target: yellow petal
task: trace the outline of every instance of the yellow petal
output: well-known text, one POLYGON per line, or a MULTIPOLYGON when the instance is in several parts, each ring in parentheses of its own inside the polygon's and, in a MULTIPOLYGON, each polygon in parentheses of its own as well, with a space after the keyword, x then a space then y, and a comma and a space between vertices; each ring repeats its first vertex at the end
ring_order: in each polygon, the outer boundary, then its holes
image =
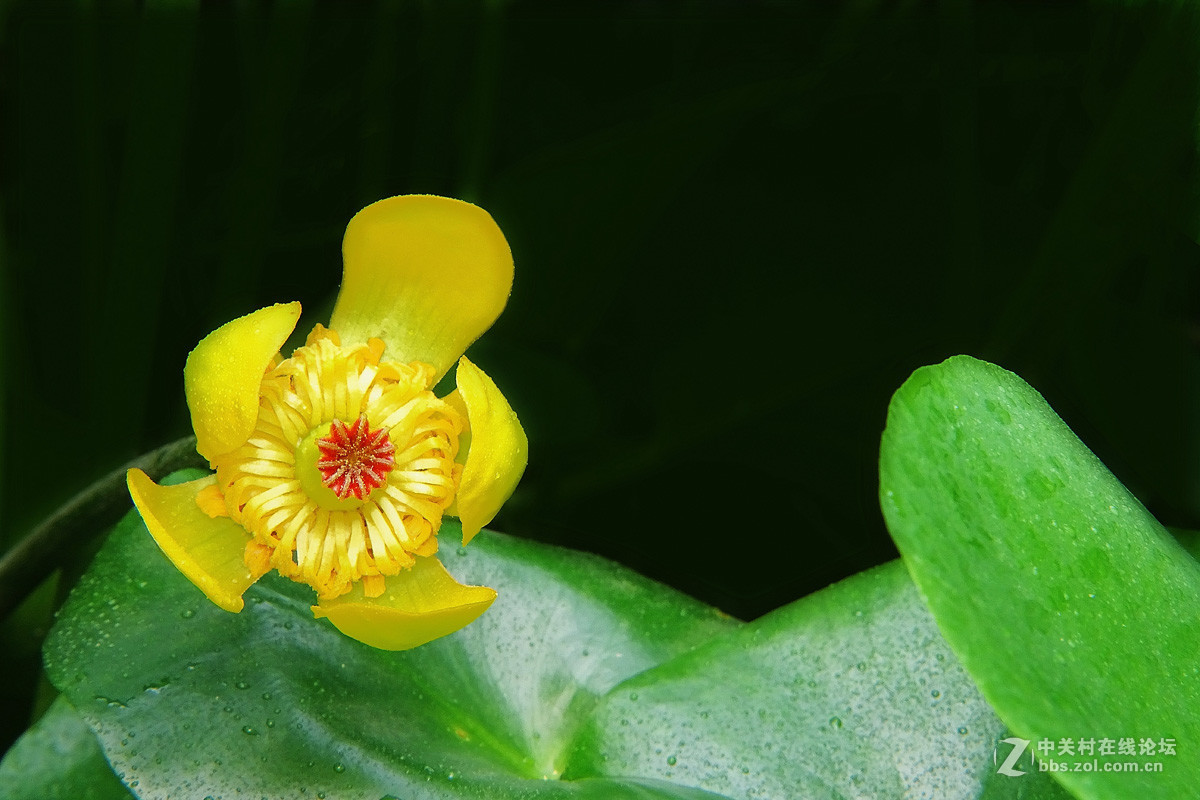
POLYGON ((488 608, 497 595, 492 588, 459 584, 435 557, 419 557, 410 570, 386 578, 386 590, 377 598, 366 598, 362 582, 356 583, 349 594, 322 601, 312 608, 315 618, 326 618, 345 635, 382 650, 404 650, 413 648, 456 631, 473 621, 488 608))
POLYGON ((364 208, 349 222, 343 242, 344 280, 329 324, 345 344, 365 343, 376 336, 386 342, 388 359, 404 362, 419 361, 434 365, 439 380, 472 342, 488 329, 503 310, 511 289, 513 274, 512 256, 503 234, 487 212, 469 203, 441 197, 416 195, 384 199, 364 208))
POLYGON ((226 517, 210 518, 196 502, 197 494, 215 483, 216 475, 185 483, 169 486, 156 485, 141 469, 130 469, 127 474, 127 484, 132 498, 153 538, 174 565, 213 602, 227 611, 238 612, 243 608, 242 595, 256 580, 245 564, 243 556, 249 534, 239 525, 226 517))
POLYGON ((227 323, 205 337, 188 356, 184 373, 186 395, 197 440, 197 451, 210 461, 237 448, 250 437, 257 419, 261 382, 265 371, 296 325, 301 309, 298 301, 264 308, 227 323))
POLYGON ((516 415, 491 378, 464 356, 460 360, 456 375, 457 391, 446 400, 465 407, 469 428, 469 444, 454 509, 462 524, 464 546, 490 522, 515 489, 526 467, 528 456, 528 439, 516 415))

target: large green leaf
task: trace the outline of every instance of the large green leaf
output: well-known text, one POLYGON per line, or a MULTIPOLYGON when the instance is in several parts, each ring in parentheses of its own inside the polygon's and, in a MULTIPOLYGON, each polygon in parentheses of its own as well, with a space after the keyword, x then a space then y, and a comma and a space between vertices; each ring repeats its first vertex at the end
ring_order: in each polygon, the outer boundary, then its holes
POLYGON ((1070 768, 1096 759, 1096 767, 1061 773, 1060 780, 1082 798, 1169 798, 1193 796, 1200 781, 1200 566, 1071 432, 1033 388, 1000 367, 963 356, 916 371, 892 399, 881 455, 881 501, 887 523, 942 632, 984 694, 1018 735, 1031 740, 1100 739, 1152 739, 1158 752, 1161 739, 1175 739, 1177 754, 1068 756, 1055 750, 1050 756, 1070 768), (1162 772, 1115 772, 1105 764, 1162 762, 1162 772))
POLYGON ((936 789, 943 798, 1059 796, 1037 774, 994 781, 993 748, 1003 729, 958 665, 898 563, 843 582, 747 626, 601 559, 491 533, 444 557, 458 578, 497 587, 501 598, 480 620, 459 633, 409 652, 388 654, 350 640, 311 616, 308 588, 270 576, 248 592, 246 610, 235 616, 216 609, 162 557, 135 514, 121 522, 67 602, 46 646, 48 672, 96 732, 109 760, 140 797, 289 797, 362 798, 626 798, 899 797, 936 789))
POLYGON ((950 652, 899 560, 853 577, 630 680, 608 694, 580 738, 567 777, 628 775, 655 776, 741 798, 899 798, 903 797, 976 798, 996 778, 989 797, 1067 797, 1040 776, 996 777, 992 756, 1005 731, 950 652))
MULTIPOLYGON (((312 619, 310 589, 278 577, 264 579, 247 594, 247 610, 235 616, 215 608, 159 554, 138 517, 132 513, 120 524, 70 598, 46 645, 48 673, 93 725, 115 769, 138 778, 140 797, 165 797, 196 790, 227 797, 325 793, 328 798, 423 792, 422 796, 471 797, 563 794, 567 787, 553 781, 564 759, 563 748, 599 697, 618 682, 737 624, 704 606, 603 561, 490 534, 485 556, 476 545, 447 555, 447 566, 462 578, 498 587, 502 595, 486 616, 457 635, 400 655, 369 648, 312 619)), ((569 787, 573 797, 676 797, 630 780, 625 788, 597 780, 569 787)), ((457 531, 446 529, 446 541, 460 537, 457 531)))
POLYGON ((0 762, 0 796, 8 800, 130 800, 131 796, 112 772, 92 732, 65 698, 59 697, 36 724, 17 741, 0 762))

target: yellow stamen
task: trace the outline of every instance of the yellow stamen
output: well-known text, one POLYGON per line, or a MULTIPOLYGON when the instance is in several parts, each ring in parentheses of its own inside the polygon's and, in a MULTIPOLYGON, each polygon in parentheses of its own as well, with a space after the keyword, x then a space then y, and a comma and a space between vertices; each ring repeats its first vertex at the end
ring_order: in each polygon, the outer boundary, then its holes
POLYGON ((205 487, 197 493, 195 500, 200 509, 210 518, 229 517, 223 494, 218 485, 214 484, 205 487))
POLYGON ((365 598, 375 598, 381 596, 385 590, 385 578, 381 575, 367 575, 362 578, 363 592, 365 598))
MULTIPOLYGON (((214 461, 226 512, 250 531, 268 556, 269 564, 292 579, 312 585, 323 600, 344 594, 360 579, 369 597, 382 595, 384 577, 412 567, 416 555, 431 555, 437 551, 436 533, 445 509, 452 501, 461 467, 454 462, 465 421, 460 413, 430 392, 434 369, 427 364, 382 361, 383 343, 374 338, 365 345, 341 347, 336 333, 317 325, 304 345, 264 375, 256 429, 244 445, 214 461), (321 455, 316 440, 328 436, 333 421, 361 420, 373 431, 382 429, 395 448, 394 465, 380 486, 359 498, 352 495, 340 498, 324 484, 317 462, 321 455)), ((247 565, 254 570, 261 556, 247 548, 247 565)))
POLYGON ((244 555, 244 560, 253 577, 260 577, 270 570, 272 549, 258 541, 253 539, 247 542, 244 555))

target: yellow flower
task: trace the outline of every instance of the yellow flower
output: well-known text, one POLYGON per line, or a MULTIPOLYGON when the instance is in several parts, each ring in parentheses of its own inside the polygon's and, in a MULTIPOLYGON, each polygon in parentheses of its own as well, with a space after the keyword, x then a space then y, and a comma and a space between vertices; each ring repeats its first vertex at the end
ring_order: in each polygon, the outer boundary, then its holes
POLYGON ((215 468, 215 475, 175 486, 159 486, 136 468, 126 475, 130 493, 159 547, 208 598, 227 611, 241 612, 243 592, 271 568, 316 590, 315 617, 326 617, 343 633, 380 649, 408 649, 460 629, 484 612, 497 595, 491 588, 458 584, 436 558, 438 529, 445 513, 460 517, 464 546, 495 515, 521 478, 527 459, 527 441, 516 415, 491 379, 460 353, 495 321, 507 302, 513 275, 511 253, 501 232, 487 212, 466 202, 431 196, 402 196, 373 203, 352 218, 343 241, 344 279, 328 328, 318 325, 288 359, 279 352, 300 318, 300 303, 276 304, 231 321, 205 337, 187 358, 183 377, 199 452, 215 468), (457 360, 456 390, 439 399, 431 390, 457 360))

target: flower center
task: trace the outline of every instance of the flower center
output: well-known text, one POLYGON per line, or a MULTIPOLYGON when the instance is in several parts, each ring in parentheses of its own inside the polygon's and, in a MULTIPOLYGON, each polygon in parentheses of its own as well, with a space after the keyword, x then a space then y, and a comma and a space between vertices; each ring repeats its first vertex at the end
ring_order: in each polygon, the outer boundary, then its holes
POLYGON ((363 501, 372 490, 383 485, 395 464, 395 447, 391 442, 385 429, 371 430, 364 414, 359 416, 350 426, 338 418, 333 420, 327 437, 315 440, 320 454, 316 464, 324 484, 342 501, 350 496, 363 501))
POLYGON ((411 567, 417 557, 433 555, 437 549, 437 533, 444 511, 452 504, 462 470, 455 460, 466 421, 453 405, 437 398, 431 390, 434 367, 416 362, 406 363, 382 360, 383 342, 342 347, 335 333, 317 325, 306 344, 268 370, 261 383, 259 413, 254 432, 242 446, 214 461, 229 517, 245 527, 269 553, 269 563, 287 577, 313 586, 321 599, 347 594, 356 581, 377 581, 411 567))

